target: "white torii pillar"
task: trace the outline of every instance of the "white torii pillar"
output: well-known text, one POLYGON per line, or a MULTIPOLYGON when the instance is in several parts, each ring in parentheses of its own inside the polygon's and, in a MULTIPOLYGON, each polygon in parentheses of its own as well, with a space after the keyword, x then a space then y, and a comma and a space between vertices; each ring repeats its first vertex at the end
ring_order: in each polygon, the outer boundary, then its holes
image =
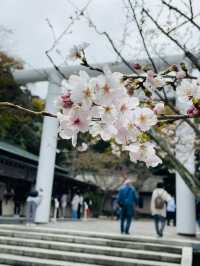
MULTIPOLYGON (((195 202, 195 198, 193 194, 189 188, 185 183, 178 173, 176 173, 176 201, 177 209, 176 213, 177 221, 177 234, 192 236, 196 235, 196 219, 195 202)), ((176 156, 179 161, 184 164, 185 167, 193 174, 195 170, 194 159, 195 161, 194 148, 194 143, 195 135, 193 130, 186 122, 182 122, 178 127, 176 131, 176 135, 178 143, 176 145, 176 156)), ((176 99, 176 106, 182 113, 186 112, 188 106, 176 99)))
MULTIPOLYGON (((43 199, 40 206, 38 208, 36 216, 36 222, 41 223, 48 223, 49 219, 51 197, 53 181, 55 162, 57 138, 57 128, 58 124, 56 119, 45 117, 44 120, 42 137, 41 142, 39 163, 36 183, 37 189, 43 188, 43 199)), ((59 92, 59 86, 62 76, 53 68, 45 68, 47 69, 25 70, 18 70, 13 72, 13 76, 18 83, 22 84, 45 81, 49 81, 48 95, 46 101, 46 107, 48 112, 56 113, 56 109, 54 102, 59 92)), ((178 207, 191 215, 191 220, 194 221, 194 213, 189 211, 194 208, 194 202, 192 197, 190 203, 192 204, 186 204, 185 201, 189 196, 188 191, 183 189, 183 183, 177 181, 178 207)), ((67 78, 72 74, 76 73, 80 70, 85 70, 92 76, 98 75, 98 73, 82 66, 75 66, 71 67, 61 67, 60 70, 67 78)), ((129 74, 133 72, 130 69, 122 63, 108 63, 113 71, 117 71, 129 74)), ((178 55, 176 56, 171 56, 167 57, 168 64, 180 63, 183 59, 183 55, 178 55)), ((159 70, 165 67, 163 62, 158 58, 153 58, 159 70)), ((186 223, 185 217, 181 215, 178 215, 178 225, 186 223)), ((136 63, 143 64, 148 64, 148 60, 140 60, 136 63)), ((194 226, 187 222, 187 227, 190 229, 194 226)), ((177 232, 182 233, 186 231, 185 230, 180 230, 177 232)), ((193 229, 191 230, 187 230, 189 232, 193 232, 193 229)), ((102 67, 102 65, 97 65, 97 67, 102 67)), ((129 63, 131 64, 136 62, 131 62, 129 63)))
MULTIPOLYGON (((57 142, 58 124, 58 120, 50 117, 44 117, 43 127, 42 134, 40 150, 39 162, 37 174, 36 185, 36 189, 42 194, 42 198, 41 202, 38 206, 36 213, 36 223, 48 223, 49 219, 51 198, 54 176, 54 172, 56 153, 57 142), (40 192, 41 188, 44 191, 40 192)), ((55 101, 58 96, 61 79, 56 72, 52 72, 49 78, 49 83, 47 96, 45 109, 51 113, 56 114, 58 110, 56 106, 55 101)))

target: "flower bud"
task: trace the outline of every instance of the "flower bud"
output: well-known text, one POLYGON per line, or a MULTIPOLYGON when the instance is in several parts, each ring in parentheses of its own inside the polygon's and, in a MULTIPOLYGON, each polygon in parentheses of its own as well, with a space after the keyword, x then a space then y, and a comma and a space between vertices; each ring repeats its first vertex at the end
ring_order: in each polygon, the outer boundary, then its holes
POLYGON ((193 117, 199 114, 199 110, 193 106, 192 106, 187 109, 187 113, 189 117, 193 117))
POLYGON ((154 108, 153 110, 155 114, 160 115, 164 114, 164 103, 162 102, 158 103, 157 103, 154 108))
POLYGON ((179 70, 176 74, 176 78, 178 79, 182 79, 186 77, 186 75, 185 71, 180 70, 180 72, 179 70))
POLYGON ((137 70, 140 70, 141 69, 141 65, 137 63, 136 64, 132 64, 132 67, 137 70))

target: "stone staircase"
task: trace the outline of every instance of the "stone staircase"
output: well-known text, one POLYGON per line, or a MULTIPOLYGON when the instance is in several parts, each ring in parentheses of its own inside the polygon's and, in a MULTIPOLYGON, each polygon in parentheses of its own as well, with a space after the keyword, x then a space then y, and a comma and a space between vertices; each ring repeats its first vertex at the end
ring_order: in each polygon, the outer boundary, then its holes
POLYGON ((94 265, 109 266, 192 266, 192 250, 191 243, 180 240, 167 240, 148 237, 125 236, 97 233, 60 230, 46 227, 28 227, 20 225, 0 225, 0 265, 29 266, 79 266, 94 266, 94 265))

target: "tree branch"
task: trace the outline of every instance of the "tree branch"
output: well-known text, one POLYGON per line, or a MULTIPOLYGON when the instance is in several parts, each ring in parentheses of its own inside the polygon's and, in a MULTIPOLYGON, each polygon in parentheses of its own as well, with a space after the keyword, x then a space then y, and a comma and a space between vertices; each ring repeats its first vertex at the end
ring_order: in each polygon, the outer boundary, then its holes
MULTIPOLYGON (((165 100, 165 98, 163 98, 161 94, 157 91, 155 91, 156 95, 165 103, 166 103, 167 106, 174 112, 178 115, 180 115, 179 109, 178 111, 170 102, 165 100)), ((189 119, 187 118, 189 117, 183 117, 182 119, 192 128, 197 135, 198 136, 200 136, 200 131, 196 125, 189 119)))
POLYGON ((141 37, 144 48, 149 60, 151 63, 155 72, 157 72, 157 68, 154 61, 151 56, 147 47, 144 37, 142 30, 142 29, 139 24, 135 11, 132 4, 130 0, 128 0, 129 5, 132 11, 134 19, 136 23, 139 33, 141 37))
MULTIPOLYGON (((0 102, 0 108, 10 108, 27 113, 31 115, 40 116, 45 116, 50 117, 57 118, 57 115, 44 111, 39 111, 39 112, 31 110, 9 102, 0 102)), ((157 117, 159 121, 166 120, 173 120, 173 121, 189 119, 190 118, 195 118, 188 115, 162 115, 157 117)), ((100 119, 98 118, 92 118, 93 121, 100 121, 100 119)), ((194 117, 200 117, 200 114, 199 114, 194 117)))
POLYGON ((162 1, 162 3, 167 6, 170 10, 174 10, 175 12, 179 14, 183 17, 185 18, 191 23, 199 30, 200 30, 200 26, 196 23, 194 22, 193 17, 191 18, 189 17, 180 10, 174 6, 168 3, 163 0, 162 1))
POLYGON ((189 58, 192 63, 196 66, 199 71, 200 69, 200 65, 197 58, 189 51, 184 48, 179 42, 165 31, 149 13, 146 9, 143 8, 143 12, 147 15, 158 29, 168 38, 180 48, 184 53, 187 58, 189 58))
POLYGON ((191 19, 193 19, 194 15, 193 11, 192 0, 189 0, 190 7, 191 19))
POLYGON ((30 115, 39 116, 44 116, 42 117, 46 116, 50 117, 57 118, 57 115, 44 111, 39 111, 39 112, 31 110, 9 102, 0 102, 0 108, 7 108, 16 109, 16 110, 24 112, 30 115))

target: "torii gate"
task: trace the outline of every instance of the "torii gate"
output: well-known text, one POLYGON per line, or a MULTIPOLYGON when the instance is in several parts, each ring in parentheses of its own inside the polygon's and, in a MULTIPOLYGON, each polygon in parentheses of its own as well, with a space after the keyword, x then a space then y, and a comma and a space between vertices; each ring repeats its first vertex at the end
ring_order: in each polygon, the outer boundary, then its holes
MULTIPOLYGON (((57 142, 58 122, 55 118, 48 117, 44 117, 42 136, 41 141, 39 162, 37 174, 36 187, 38 189, 43 188, 43 199, 37 210, 36 217, 36 222, 41 223, 49 223, 50 206, 52 191, 57 142)), ((55 113, 58 111, 54 101, 60 93, 60 85, 63 78, 55 68, 44 68, 46 69, 26 70, 17 70, 13 72, 14 77, 17 82, 22 85, 27 83, 31 83, 45 81, 49 81, 46 103, 46 109, 48 112, 55 113)), ((195 202, 195 198, 190 190, 177 173, 176 183, 177 191, 176 193, 177 197, 177 233, 187 235, 196 235, 195 202)), ((92 76, 99 74, 82 66, 60 67, 61 72, 68 78, 72 74, 76 73, 81 70, 85 70, 92 76)), ((120 63, 113 64, 108 64, 113 72, 116 71, 129 74, 133 72, 124 64, 120 63)), ((168 56, 166 59, 169 64, 179 63, 183 60, 183 56, 168 56)), ((159 69, 163 69, 167 65, 158 58, 155 58, 154 61, 159 69)), ((190 160, 189 164, 186 165, 190 171, 194 172, 194 160, 190 160)), ((138 64, 148 64, 148 60, 139 60, 138 64)), ((179 153, 178 159, 183 162, 181 155, 179 153)), ((180 107, 179 102, 176 107, 180 107)), ((102 67, 100 64, 98 67, 102 67)))

